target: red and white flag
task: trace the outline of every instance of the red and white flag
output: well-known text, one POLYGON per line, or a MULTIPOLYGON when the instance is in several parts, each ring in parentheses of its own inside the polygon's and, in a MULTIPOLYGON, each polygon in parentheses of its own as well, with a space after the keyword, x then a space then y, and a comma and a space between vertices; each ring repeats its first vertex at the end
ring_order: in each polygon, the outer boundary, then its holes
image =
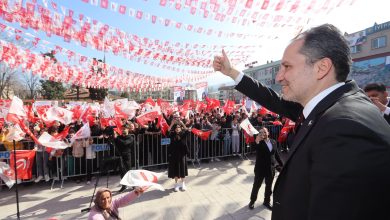
POLYGON ((156 110, 152 110, 136 117, 136 122, 141 125, 143 125, 143 126, 148 124, 148 121, 152 121, 153 122, 160 114, 160 112, 156 110))
POLYGON ((6 141, 11 142, 14 140, 16 141, 20 141, 20 140, 24 139, 25 135, 25 131, 24 133, 18 124, 15 124, 8 129, 8 133, 5 138, 6 141))
POLYGON ((64 142, 57 139, 46 132, 45 132, 39 137, 38 141, 42 144, 41 145, 55 149, 64 149, 68 147, 68 146, 69 145, 64 142))
POLYGON ((127 114, 129 118, 133 118, 135 115, 137 109, 140 109, 140 105, 137 102, 133 101, 129 101, 124 107, 122 104, 122 111, 126 114, 127 114))
POLYGON ((64 108, 53 106, 47 110, 46 115, 48 120, 52 121, 56 120, 66 125, 70 124, 72 121, 73 116, 73 112, 68 110, 64 108))
MULTIPOLYGON (((16 153, 16 160, 17 174, 17 178, 25 180, 26 179, 31 179, 32 177, 32 170, 34 163, 35 155, 35 151, 33 150, 17 150, 16 153)), ((10 158, 11 169, 14 170, 13 163, 14 165, 14 158, 12 155, 10 158)), ((12 153, 10 154, 13 154, 13 150, 12 153)))
POLYGON ((10 114, 14 114, 18 116, 25 117, 27 116, 27 114, 23 106, 23 101, 16 96, 14 96, 11 103, 10 108, 8 113, 10 114))
POLYGON ((164 191, 165 190, 163 186, 157 183, 159 178, 160 178, 161 174, 153 172, 146 170, 129 170, 121 180, 119 184, 134 187, 153 187, 162 191, 164 191))
POLYGON ((79 139, 88 138, 91 136, 91 132, 88 121, 87 123, 83 125, 84 126, 80 128, 78 132, 76 132, 76 134, 71 138, 71 142, 72 144, 75 140, 79 139))
POLYGON ((235 104, 235 102, 231 100, 226 100, 226 102, 223 108, 224 112, 228 115, 233 112, 235 104))
POLYGON ((248 135, 252 137, 253 135, 254 137, 254 135, 259 133, 253 126, 250 122, 248 118, 247 118, 241 122, 240 125, 241 128, 244 129, 244 130, 248 135))
POLYGON ((23 101, 16 96, 14 96, 11 102, 9 110, 7 115, 6 118, 7 121, 12 123, 17 124, 21 121, 19 120, 27 117, 27 114, 25 110, 23 105, 23 101))
POLYGON ((191 130, 192 134, 193 133, 197 136, 201 138, 203 140, 208 140, 209 137, 212 131, 211 130, 207 131, 197 130, 199 129, 193 128, 191 130))
POLYGON ((15 184, 15 176, 14 169, 11 169, 11 168, 8 164, 4 162, 0 162, 0 177, 5 184, 10 188, 15 184))

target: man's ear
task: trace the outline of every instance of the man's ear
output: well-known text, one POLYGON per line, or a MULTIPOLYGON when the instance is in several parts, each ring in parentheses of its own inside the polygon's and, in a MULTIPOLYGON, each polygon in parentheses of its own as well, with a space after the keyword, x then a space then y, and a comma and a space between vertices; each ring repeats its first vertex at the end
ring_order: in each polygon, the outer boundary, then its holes
POLYGON ((325 57, 316 62, 317 78, 317 79, 321 79, 328 75, 332 69, 333 68, 333 64, 330 58, 325 57))

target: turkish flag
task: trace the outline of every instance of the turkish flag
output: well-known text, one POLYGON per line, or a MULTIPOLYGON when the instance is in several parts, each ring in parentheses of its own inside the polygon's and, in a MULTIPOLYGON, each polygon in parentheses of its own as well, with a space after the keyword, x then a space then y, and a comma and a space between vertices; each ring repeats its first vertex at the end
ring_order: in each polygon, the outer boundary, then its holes
POLYGON ((279 126, 283 125, 280 121, 277 120, 271 123, 274 125, 279 126))
POLYGON ((286 141, 289 133, 292 129, 293 127, 288 126, 284 126, 281 130, 279 136, 277 140, 281 143, 286 141))
POLYGON ((100 6, 103 8, 107 9, 108 7, 108 0, 101 0, 101 2, 100 6))
MULTIPOLYGON (((17 174, 17 178, 20 179, 26 180, 27 179, 31 179, 32 177, 32 168, 34 164, 35 155, 35 151, 33 150, 17 150, 16 153, 16 160, 17 174)), ((10 158, 10 166, 13 171, 14 169, 14 158, 13 154, 10 158)), ((12 150, 12 154, 14 153, 12 150)))
POLYGON ((167 0, 160 0, 160 5, 162 6, 166 6, 167 0))
POLYGON ((87 123, 83 125, 83 128, 82 126, 71 139, 71 143, 72 143, 76 140, 78 139, 89 138, 91 135, 91 131, 89 125, 89 123, 87 123))
POLYGON ((235 105, 235 102, 231 100, 227 100, 223 108, 224 112, 228 115, 232 113, 234 109, 235 105))
POLYGON ((253 126, 250 122, 248 118, 247 118, 240 123, 240 127, 250 136, 253 137, 253 135, 258 134, 258 132, 253 126))
POLYGON ((126 13, 126 6, 122 5, 120 5, 119 9, 119 13, 124 14, 126 13))
POLYGON ((160 113, 158 111, 154 110, 153 112, 153 110, 138 116, 137 118, 136 116, 136 120, 138 124, 143 125, 143 126, 148 124, 148 121, 154 121, 155 119, 159 117, 160 113))
POLYGON ((47 117, 46 113, 47 111, 50 107, 51 106, 43 105, 41 106, 36 106, 36 110, 39 118, 45 123, 47 127, 49 127, 55 122, 50 120, 47 117))
POLYGON ((128 116, 128 115, 123 112, 121 108, 121 104, 120 103, 116 103, 114 104, 115 114, 115 118, 126 118, 127 120, 128 116))
POLYGON ((170 104, 168 104, 170 103, 166 101, 159 98, 158 100, 157 98, 157 105, 160 106, 162 112, 166 114, 171 114, 172 112, 172 108, 170 104))
POLYGON ((207 106, 207 110, 211 110, 220 106, 220 104, 219 100, 206 97, 207 106))
POLYGON ((152 98, 151 97, 147 98, 144 102, 144 105, 151 105, 149 106, 154 107, 156 104, 152 98))
POLYGON ((59 140, 65 139, 67 136, 69 132, 70 128, 70 126, 66 126, 68 127, 65 127, 63 131, 60 133, 59 133, 53 137, 59 140))
POLYGON ((28 108, 27 109, 27 113, 28 121, 32 123, 36 123, 39 119, 37 116, 36 118, 32 109, 32 105, 28 105, 24 107, 28 108))
POLYGON ((161 129, 162 134, 165 136, 167 134, 169 127, 169 126, 166 121, 164 117, 161 115, 159 115, 158 118, 158 125, 161 129))
POLYGON ((193 128, 191 130, 192 134, 193 133, 197 136, 201 138, 203 140, 208 140, 209 137, 212 131, 211 130, 207 131, 197 130, 199 129, 193 128))
POLYGON ((76 120, 80 118, 82 113, 82 110, 80 105, 76 105, 78 106, 74 106, 71 110, 73 113, 72 120, 76 120))
POLYGON ((59 140, 55 137, 52 136, 46 132, 45 132, 39 137, 38 141, 42 144, 41 145, 45 146, 49 148, 56 149, 64 149, 68 147, 68 145, 64 142, 59 140))

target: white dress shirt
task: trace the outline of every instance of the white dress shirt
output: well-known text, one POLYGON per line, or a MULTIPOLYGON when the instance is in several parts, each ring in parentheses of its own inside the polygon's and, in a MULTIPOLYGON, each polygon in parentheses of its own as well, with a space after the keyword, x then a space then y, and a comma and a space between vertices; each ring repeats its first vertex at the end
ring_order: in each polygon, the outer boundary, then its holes
POLYGON ((387 99, 386 109, 383 111, 384 116, 385 115, 390 115, 390 107, 387 106, 389 106, 390 98, 389 96, 387 99))
POLYGON ((272 144, 270 140, 271 139, 266 139, 265 142, 267 145, 270 152, 272 151, 272 144))

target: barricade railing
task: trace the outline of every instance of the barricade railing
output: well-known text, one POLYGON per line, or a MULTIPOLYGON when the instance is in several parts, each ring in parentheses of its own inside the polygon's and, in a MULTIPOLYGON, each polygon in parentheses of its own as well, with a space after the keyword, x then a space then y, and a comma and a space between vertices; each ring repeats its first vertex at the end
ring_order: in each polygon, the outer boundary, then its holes
MULTIPOLYGON (((81 140, 82 154, 72 154, 75 143, 70 147, 65 149, 62 153, 56 155, 49 161, 49 153, 45 151, 37 151, 36 154, 31 179, 18 181, 22 183, 34 181, 37 176, 48 174, 52 182, 51 187, 53 188, 56 181, 61 181, 61 188, 65 179, 79 179, 85 176, 88 181, 94 175, 99 174, 102 170, 110 172, 120 170, 122 166, 116 167, 100 167, 107 159, 118 158, 122 164, 121 153, 115 145, 115 139, 103 137, 92 137, 88 139, 81 140)), ((247 159, 248 155, 255 152, 255 150, 251 143, 247 143, 242 130, 239 131, 239 136, 233 135, 231 128, 225 128, 211 134, 208 140, 203 140, 189 131, 186 138, 186 142, 188 151, 187 160, 195 166, 195 162, 199 165, 204 161, 211 161, 233 156, 239 156, 243 159, 247 159), (239 147, 233 147, 233 142, 238 142, 239 147)), ((144 133, 146 134, 131 135, 134 141, 130 147, 131 169, 160 168, 168 164, 168 151, 170 139, 164 136, 160 133, 144 133)), ((270 138, 277 140, 282 126, 267 125, 270 134, 270 138)), ((9 165, 9 156, 12 156, 12 149, 7 149, 11 151, 4 151, 0 152, 0 161, 6 161, 9 165)), ((24 149, 30 150, 34 149, 35 144, 31 141, 21 141, 24 149)), ((278 143, 278 149, 285 149, 285 143, 278 143)), ((5 184, 0 179, 0 186, 5 184)))

